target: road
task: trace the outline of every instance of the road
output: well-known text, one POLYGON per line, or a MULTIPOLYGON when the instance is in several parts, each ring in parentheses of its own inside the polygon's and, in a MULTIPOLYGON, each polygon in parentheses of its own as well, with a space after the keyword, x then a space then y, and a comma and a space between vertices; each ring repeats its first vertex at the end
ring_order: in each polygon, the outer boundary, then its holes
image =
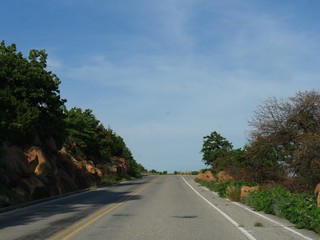
POLYGON ((61 239, 89 239, 98 240, 103 239, 128 240, 155 239, 186 240, 190 239, 245 240, 283 240, 320 239, 320 236, 310 231, 296 229, 285 220, 272 216, 251 211, 241 204, 235 203, 222 198, 198 185, 191 176, 148 176, 141 179, 102 188, 58 199, 0 214, 0 239, 23 239, 27 240, 44 239, 56 240, 61 239))

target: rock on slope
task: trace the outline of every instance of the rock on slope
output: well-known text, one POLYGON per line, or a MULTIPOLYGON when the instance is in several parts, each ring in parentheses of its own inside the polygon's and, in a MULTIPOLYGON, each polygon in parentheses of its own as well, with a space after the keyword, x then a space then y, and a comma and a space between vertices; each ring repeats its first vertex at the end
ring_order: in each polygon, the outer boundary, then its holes
POLYGON ((102 164, 97 164, 89 160, 80 159, 70 154, 64 147, 59 151, 54 148, 46 148, 46 150, 36 146, 30 146, 22 148, 15 146, 9 146, 5 144, 2 146, 3 152, 0 158, 1 165, 0 170, 0 207, 43 198, 62 194, 77 190, 86 188, 100 184, 101 178, 105 176, 114 176, 127 173, 128 168, 125 160, 121 158, 112 158, 110 162, 102 164))

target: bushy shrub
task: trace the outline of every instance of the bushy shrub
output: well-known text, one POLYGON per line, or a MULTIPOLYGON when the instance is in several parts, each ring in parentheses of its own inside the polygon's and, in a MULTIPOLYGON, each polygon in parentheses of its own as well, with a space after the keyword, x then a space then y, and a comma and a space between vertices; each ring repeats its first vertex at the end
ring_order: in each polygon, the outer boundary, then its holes
POLYGON ((230 185, 229 185, 226 190, 226 197, 231 200, 233 201, 237 201, 239 202, 240 200, 241 188, 240 186, 230 185))
POLYGON ((227 181, 217 182, 216 187, 214 190, 218 193, 219 196, 223 197, 227 197, 232 200, 237 201, 241 200, 240 199, 241 187, 245 185, 251 185, 241 180, 231 180, 227 181))
POLYGON ((195 181, 201 185, 207 188, 211 191, 215 191, 216 183, 215 181, 206 181, 196 178, 195 181))
POLYGON ((245 199, 246 203, 254 208, 254 210, 260 211, 264 211, 266 213, 271 214, 275 214, 274 209, 274 205, 277 200, 275 199, 280 197, 278 196, 284 195, 284 189, 280 188, 275 188, 273 189, 266 189, 250 193, 248 195, 245 199))
POLYGON ((206 187, 210 190, 213 191, 217 192, 220 197, 226 197, 234 201, 239 201, 240 199, 241 188, 243 185, 247 185, 249 184, 241 180, 234 180, 218 182, 216 181, 212 181, 208 182, 203 180, 196 179, 197 182, 206 187))
POLYGON ((320 233, 320 209, 317 208, 316 203, 316 199, 312 196, 304 193, 298 194, 293 194, 288 190, 282 187, 275 187, 277 188, 265 189, 254 192, 249 193, 245 200, 248 205, 252 206, 254 210, 261 211, 281 217, 285 218, 291 222, 295 224, 295 226, 299 228, 303 228, 313 230, 318 233, 320 233))
POLYGON ((214 190, 216 191, 214 192, 217 192, 220 197, 226 197, 226 192, 229 185, 231 185, 231 181, 223 181, 221 182, 217 182, 217 183, 214 190))

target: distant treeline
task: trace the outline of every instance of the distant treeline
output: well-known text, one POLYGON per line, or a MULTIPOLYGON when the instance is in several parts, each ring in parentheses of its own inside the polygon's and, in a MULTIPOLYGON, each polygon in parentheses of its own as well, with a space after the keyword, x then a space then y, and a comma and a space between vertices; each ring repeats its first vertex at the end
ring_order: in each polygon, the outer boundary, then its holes
POLYGON ((30 50, 28 58, 25 58, 21 52, 17 52, 16 45, 12 44, 7 47, 2 40, 0 48, 0 142, 20 146, 31 144, 43 144, 53 139, 58 149, 64 146, 69 150, 80 156, 109 161, 112 156, 121 157, 126 159, 128 165, 129 175, 134 176, 138 175, 145 169, 141 165, 137 163, 133 157, 131 152, 122 138, 115 133, 112 129, 104 127, 102 123, 96 118, 90 109, 83 110, 76 107, 69 110, 65 107, 66 99, 61 99, 59 88, 61 81, 55 74, 47 70, 47 55, 45 50, 30 50))

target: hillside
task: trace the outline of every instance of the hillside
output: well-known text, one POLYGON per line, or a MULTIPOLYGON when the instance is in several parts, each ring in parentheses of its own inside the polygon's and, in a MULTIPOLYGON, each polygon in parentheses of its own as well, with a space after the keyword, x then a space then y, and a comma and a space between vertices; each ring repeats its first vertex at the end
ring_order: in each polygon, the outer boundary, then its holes
POLYGON ((1 164, 0 173, 0 207, 7 206, 24 202, 63 194, 81 189, 92 187, 100 185, 103 178, 112 178, 116 179, 119 175, 124 175, 128 173, 128 166, 127 162, 124 158, 112 157, 109 162, 104 163, 95 161, 88 159, 82 159, 70 153, 70 151, 64 147, 59 150, 54 147, 55 144, 52 144, 53 148, 43 148, 36 146, 21 147, 4 144, 2 148, 4 153, 0 159, 1 164))
POLYGON ((6 47, 4 40, 0 44, 0 191, 0 207, 37 199, 63 194, 68 192, 99 185, 106 182, 111 182, 123 177, 139 177, 144 168, 136 162, 130 150, 126 145, 124 139, 118 135, 110 128, 105 128, 102 123, 98 120, 91 109, 83 109, 76 107, 69 109, 65 106, 66 99, 61 98, 59 86, 61 82, 57 76, 47 69, 47 55, 45 50, 31 50, 27 58, 23 57, 22 52, 17 52, 15 43, 6 47))

